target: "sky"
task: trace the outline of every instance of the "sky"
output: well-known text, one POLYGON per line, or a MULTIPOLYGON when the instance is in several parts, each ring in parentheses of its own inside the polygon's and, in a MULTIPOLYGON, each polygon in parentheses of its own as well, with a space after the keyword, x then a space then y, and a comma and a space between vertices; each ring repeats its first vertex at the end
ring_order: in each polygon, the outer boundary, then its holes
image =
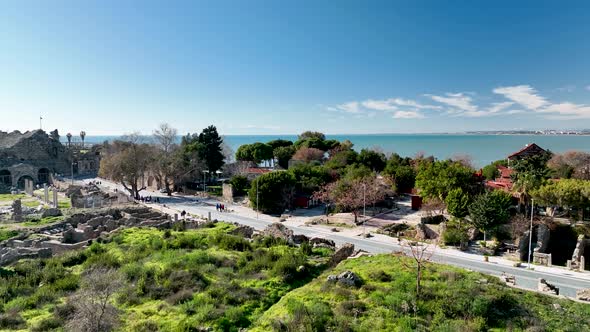
POLYGON ((425 133, 520 129, 590 129, 590 2, 586 1, 260 1, 15 1, 0 1, 0 130, 59 129, 60 133, 86 131, 88 135, 116 135, 133 132, 150 133, 161 123, 167 122, 182 133, 196 132, 213 123, 222 134, 293 134, 312 129, 330 134, 425 133))

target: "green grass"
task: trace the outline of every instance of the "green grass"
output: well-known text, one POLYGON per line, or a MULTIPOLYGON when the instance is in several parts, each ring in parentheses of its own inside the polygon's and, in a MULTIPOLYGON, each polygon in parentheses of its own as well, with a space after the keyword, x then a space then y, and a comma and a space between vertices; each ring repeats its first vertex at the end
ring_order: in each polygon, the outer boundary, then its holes
POLYGON ((218 223, 211 227, 187 231, 166 231, 144 228, 125 229, 120 231, 106 244, 95 243, 86 250, 68 253, 51 259, 22 261, 16 264, 12 270, 0 270, 0 314, 8 312, 25 320, 24 328, 30 329, 49 321, 65 324, 52 314, 56 306, 76 291, 82 271, 94 266, 103 266, 115 268, 124 276, 127 284, 116 296, 114 302, 121 311, 122 331, 146 330, 150 327, 165 331, 187 331, 206 326, 222 331, 236 331, 242 327, 247 328, 270 307, 290 291, 307 283, 322 272, 331 252, 327 251, 304 251, 300 248, 287 246, 283 241, 265 238, 252 242, 231 234, 235 226, 224 223, 218 223))
POLYGON ((20 233, 17 231, 13 230, 9 230, 2 228, 0 228, 0 242, 8 239, 18 235, 20 233))
POLYGON ((26 195, 24 194, 15 194, 17 195, 9 194, 0 194, 0 202, 5 201, 13 201, 20 198, 21 199, 26 197, 26 195))
POLYGON ((21 224, 27 226, 38 226, 50 224, 62 221, 65 219, 65 216, 57 216, 55 217, 48 217, 42 218, 38 220, 28 220, 21 224))
POLYGON ((567 300, 559 299, 531 292, 508 288, 496 278, 443 265, 430 264, 423 275, 421 297, 416 299, 415 269, 409 267, 411 259, 389 255, 372 256, 344 261, 333 270, 325 273, 307 285, 289 293, 263 314, 250 331, 292 330, 305 331, 331 330, 336 331, 409 331, 413 330, 436 331, 502 331, 506 330, 521 331, 530 328, 535 331, 590 331, 590 306, 567 300), (353 271, 363 279, 364 284, 356 289, 325 281, 328 274, 337 274, 346 270, 353 271), (553 303, 559 304, 563 311, 553 309, 553 303))

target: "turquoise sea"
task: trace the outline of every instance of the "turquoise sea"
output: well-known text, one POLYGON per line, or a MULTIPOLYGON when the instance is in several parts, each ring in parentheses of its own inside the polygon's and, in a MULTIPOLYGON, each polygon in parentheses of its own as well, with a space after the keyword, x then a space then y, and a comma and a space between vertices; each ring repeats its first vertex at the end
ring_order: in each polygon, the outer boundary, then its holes
MULTIPOLYGON (((402 156, 413 156, 420 152, 426 155, 432 155, 440 159, 448 158, 457 155, 469 155, 475 167, 481 167, 493 161, 504 158, 513 152, 517 151, 529 143, 535 143, 544 148, 559 153, 571 150, 576 150, 590 152, 590 136, 564 135, 486 135, 464 134, 376 134, 374 135, 326 135, 330 139, 343 140, 347 139, 354 143, 354 148, 358 150, 365 148, 377 148, 386 153, 396 152, 402 156)), ((296 135, 228 135, 223 138, 234 151, 241 145, 256 142, 265 142, 279 138, 283 139, 296 140, 296 135)), ((86 143, 98 143, 118 138, 115 136, 86 136, 86 143)))

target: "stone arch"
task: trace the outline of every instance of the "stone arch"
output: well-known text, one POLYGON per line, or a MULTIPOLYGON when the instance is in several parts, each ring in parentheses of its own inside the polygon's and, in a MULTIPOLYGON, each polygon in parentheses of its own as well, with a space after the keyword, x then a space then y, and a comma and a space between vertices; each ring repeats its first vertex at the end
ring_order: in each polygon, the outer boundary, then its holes
POLYGON ((25 180, 28 179, 29 179, 35 183, 35 182, 32 176, 28 175, 24 175, 18 178, 17 185, 18 189, 24 190, 25 188, 25 180))
POLYGON ((8 170, 0 170, 0 185, 3 185, 7 187, 11 187, 12 185, 12 175, 10 171, 8 170))
POLYGON ((40 168, 38 172, 38 183, 41 184, 48 184, 50 179, 50 173, 49 169, 45 168, 40 168))

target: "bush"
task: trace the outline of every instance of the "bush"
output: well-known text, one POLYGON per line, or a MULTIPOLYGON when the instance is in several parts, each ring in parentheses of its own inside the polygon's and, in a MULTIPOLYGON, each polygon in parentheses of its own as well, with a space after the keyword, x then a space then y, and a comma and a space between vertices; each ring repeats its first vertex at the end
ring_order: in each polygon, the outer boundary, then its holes
POLYGON ((1 314, 0 315, 0 328, 5 329, 12 329, 14 330, 19 329, 23 327, 25 323, 25 320, 21 317, 20 313, 17 312, 13 310, 11 310, 5 313, 1 314))
POLYGON ((464 242, 468 240, 468 236, 466 232, 457 228, 447 228, 443 234, 443 243, 446 245, 459 245, 463 242, 464 242))
POLYGON ((369 277, 370 279, 382 282, 388 282, 392 280, 392 278, 389 274, 382 270, 378 270, 376 271, 372 271, 369 273, 369 277))
POLYGON ((235 175, 230 179, 230 183, 232 186, 234 191, 234 195, 239 196, 241 196, 245 194, 250 187, 250 182, 246 176, 239 175, 235 175))
POLYGON ((43 320, 42 320, 37 324, 32 327, 31 331, 36 332, 49 331, 53 331, 57 329, 63 325, 63 321, 55 317, 50 317, 43 320))
POLYGON ((188 289, 183 289, 169 296, 166 300, 169 303, 173 305, 177 305, 188 301, 192 299, 193 295, 192 291, 188 289))

